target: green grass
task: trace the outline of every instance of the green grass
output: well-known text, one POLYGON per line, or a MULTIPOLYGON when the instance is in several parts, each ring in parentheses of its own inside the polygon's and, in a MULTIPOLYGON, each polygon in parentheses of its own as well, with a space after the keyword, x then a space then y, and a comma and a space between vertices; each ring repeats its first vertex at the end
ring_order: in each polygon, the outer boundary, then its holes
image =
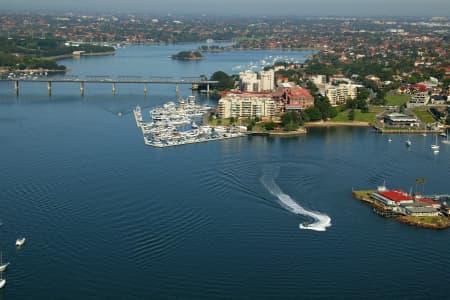
POLYGON ((368 199, 370 199, 370 195, 376 191, 374 190, 354 190, 353 193, 357 196, 362 197, 368 199))
POLYGON ((417 116, 422 122, 427 123, 427 124, 436 122, 436 121, 430 113, 426 110, 415 109, 414 112, 417 116))
POLYGON ((207 121, 208 125, 215 126, 229 126, 230 124, 230 120, 228 119, 222 119, 219 118, 215 119, 211 119, 207 121))
POLYGON ((406 103, 410 100, 410 96, 408 95, 398 95, 390 94, 386 96, 387 103, 386 104, 386 105, 393 106, 398 106, 402 105, 406 103))
MULTIPOLYGON (((355 112, 355 116, 354 121, 361 122, 369 122, 370 124, 374 124, 375 122, 377 112, 370 110, 370 112, 366 113, 361 113, 360 109, 356 109, 355 112)), ((349 108, 341 112, 339 112, 337 116, 332 119, 331 120, 331 121, 340 122, 353 122, 348 119, 349 108)))
POLYGON ((443 226, 441 225, 448 226, 449 224, 449 220, 447 217, 439 216, 428 216, 418 217, 408 216, 409 219, 414 222, 418 223, 433 224, 431 225, 443 226))

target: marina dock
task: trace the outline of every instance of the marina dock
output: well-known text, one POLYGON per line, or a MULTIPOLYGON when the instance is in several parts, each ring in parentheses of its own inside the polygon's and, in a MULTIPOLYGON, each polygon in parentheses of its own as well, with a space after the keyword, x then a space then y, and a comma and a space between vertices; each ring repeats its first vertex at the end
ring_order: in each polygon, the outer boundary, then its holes
POLYGON ((223 126, 212 127, 207 125, 197 125, 201 120, 212 108, 206 105, 201 106, 195 103, 195 96, 190 96, 186 99, 180 99, 178 106, 173 102, 169 102, 160 107, 156 107, 149 112, 151 117, 151 122, 143 122, 142 111, 138 105, 133 111, 137 127, 141 129, 144 141, 146 145, 160 148, 205 142, 226 139, 241 137, 246 135, 241 127, 228 128, 223 126))

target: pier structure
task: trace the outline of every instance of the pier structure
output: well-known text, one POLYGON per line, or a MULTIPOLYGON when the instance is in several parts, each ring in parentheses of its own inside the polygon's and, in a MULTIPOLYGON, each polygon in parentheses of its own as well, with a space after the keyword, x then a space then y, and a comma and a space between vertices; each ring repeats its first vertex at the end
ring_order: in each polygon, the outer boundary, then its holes
POLYGON ((117 93, 116 84, 143 84, 143 91, 146 96, 148 92, 148 84, 171 84, 175 85, 175 93, 178 98, 179 94, 179 85, 191 85, 192 90, 197 90, 199 86, 206 86, 206 92, 210 93, 210 85, 218 83, 218 81, 206 80, 197 78, 179 79, 166 78, 144 79, 132 77, 122 77, 118 79, 111 78, 104 76, 93 76, 89 78, 66 77, 58 78, 34 78, 36 79, 26 78, 0 79, 0 81, 9 82, 14 82, 14 91, 17 97, 19 94, 20 86, 24 83, 34 82, 43 83, 47 83, 47 93, 51 97, 53 85, 57 83, 75 83, 79 84, 80 95, 84 97, 85 91, 85 84, 111 84, 111 90, 113 96, 117 93))

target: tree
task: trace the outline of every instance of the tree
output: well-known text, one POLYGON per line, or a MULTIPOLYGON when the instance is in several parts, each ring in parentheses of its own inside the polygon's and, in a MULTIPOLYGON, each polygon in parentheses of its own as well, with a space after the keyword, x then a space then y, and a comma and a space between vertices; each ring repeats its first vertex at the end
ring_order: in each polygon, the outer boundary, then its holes
POLYGON ((301 126, 299 125, 303 125, 303 120, 298 112, 294 111, 290 111, 288 112, 287 112, 281 116, 281 123, 285 131, 292 131, 296 130, 301 126))
POLYGON ((352 121, 354 121, 355 117, 355 110, 353 109, 351 109, 348 114, 348 119, 352 121))
POLYGON ((226 74, 225 72, 221 71, 217 71, 211 76, 210 80, 214 81, 218 81, 218 82, 215 86, 217 90, 221 91, 233 89, 235 87, 235 83, 233 77, 226 74))
POLYGON ((366 88, 362 87, 358 87, 357 90, 357 100, 366 100, 368 99, 370 95, 370 91, 366 88))
POLYGON ((310 121, 318 121, 322 119, 322 115, 320 110, 316 107, 310 107, 304 111, 304 114, 308 117, 310 121))
POLYGON ((269 131, 272 130, 274 130, 276 126, 276 124, 272 121, 264 123, 264 128, 269 131))
POLYGON ((323 120, 327 120, 327 119, 335 117, 337 114, 338 113, 336 109, 332 106, 331 105, 327 97, 318 97, 316 101, 315 102, 315 106, 320 110, 322 117, 323 120))

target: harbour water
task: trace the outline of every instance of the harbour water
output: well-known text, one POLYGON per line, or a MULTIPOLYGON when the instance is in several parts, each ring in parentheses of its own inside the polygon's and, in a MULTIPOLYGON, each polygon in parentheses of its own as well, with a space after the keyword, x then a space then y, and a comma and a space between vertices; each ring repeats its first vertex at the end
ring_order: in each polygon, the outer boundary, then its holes
MULTIPOLYGON (((11 262, 6 275, 7 284, 0 292, 0 299, 307 299, 315 298, 366 299, 413 299, 446 298, 450 259, 447 254, 450 230, 436 231, 413 227, 374 215, 369 207, 351 198, 351 189, 370 189, 386 181, 387 187, 407 189, 415 188, 415 178, 426 178, 425 193, 449 193, 448 180, 450 173, 450 147, 442 143, 439 154, 433 154, 429 147, 435 140, 434 136, 411 136, 412 147, 405 147, 406 136, 377 134, 366 128, 313 128, 304 136, 279 138, 265 137, 250 137, 164 148, 155 148, 144 145, 132 111, 138 104, 144 113, 174 97, 174 86, 156 86, 144 97, 141 87, 119 86, 115 97, 110 94, 110 87, 99 85, 87 86, 85 96, 80 98, 76 85, 55 85, 52 97, 48 97, 42 84, 23 84, 19 98, 14 96, 12 86, 0 83, 0 147, 2 171, 0 175, 0 243, 4 260, 11 262), (27 243, 18 251, 13 244, 19 236, 26 236, 27 243)), ((257 53, 237 52, 208 54, 207 59, 197 62, 164 61, 169 55, 194 46, 142 46, 123 48, 114 56, 64 60, 73 74, 102 75, 97 72, 120 75, 142 75, 192 76, 221 70, 230 73, 238 66, 278 53, 257 53)), ((201 104, 214 104, 215 100, 198 95, 201 104)), ((309 53, 282 52, 281 55, 304 57, 309 53)), ((186 88, 179 95, 186 96, 190 91, 186 88)))

